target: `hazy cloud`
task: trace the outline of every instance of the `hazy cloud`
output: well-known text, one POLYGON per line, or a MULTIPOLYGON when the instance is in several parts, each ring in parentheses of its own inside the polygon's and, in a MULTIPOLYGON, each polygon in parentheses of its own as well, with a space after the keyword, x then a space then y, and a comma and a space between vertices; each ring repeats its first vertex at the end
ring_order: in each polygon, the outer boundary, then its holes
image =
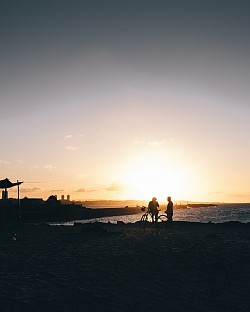
POLYGON ((250 199, 250 192, 243 192, 241 193, 235 193, 225 194, 228 196, 232 197, 247 198, 249 197, 250 199))
POLYGON ((147 142, 148 145, 153 146, 160 146, 165 144, 166 142, 166 141, 164 138, 163 140, 157 141, 151 141, 147 142))
POLYGON ((174 142, 174 139, 172 138, 163 138, 165 139, 155 140, 137 140, 137 139, 132 142, 135 144, 142 144, 152 146, 162 146, 166 144, 174 142))
POLYGON ((37 167, 36 165, 32 165, 34 166, 30 166, 29 169, 32 171, 38 168, 37 167))
POLYGON ((71 139, 73 137, 70 133, 69 135, 65 135, 65 137, 63 138, 67 139, 71 139))
POLYGON ((75 133, 74 135, 70 134, 64 136, 66 137, 63 138, 68 139, 72 139, 74 137, 81 137, 84 135, 80 133, 75 133))
POLYGON ((71 145, 67 145, 69 146, 66 146, 66 150, 71 151, 76 151, 79 149, 76 147, 71 145))
POLYGON ((45 165, 44 168, 50 170, 55 170, 58 168, 56 166, 49 164, 47 165, 45 165))
POLYGON ((79 188, 81 189, 77 189, 76 192, 81 192, 82 193, 87 191, 83 188, 79 188))
POLYGON ((39 191, 42 189, 35 187, 31 188, 21 188, 21 192, 30 193, 38 191, 39 191))
POLYGON ((224 192, 220 191, 216 192, 209 192, 208 195, 213 195, 224 194, 224 192))
POLYGON ((77 190, 74 192, 79 192, 84 193, 82 192, 89 193, 99 191, 94 189, 87 190, 83 188, 81 188, 77 190))
POLYGON ((66 190, 62 189, 53 189, 49 191, 52 193, 64 192, 66 190))
POLYGON ((105 190, 109 191, 113 191, 120 192, 124 191, 125 188, 124 185, 123 185, 120 183, 114 182, 105 190))
POLYGON ((1 160, 0 159, 0 164, 7 165, 11 164, 10 163, 9 161, 1 160))
POLYGON ((85 178, 87 175, 83 173, 80 173, 76 175, 76 179, 80 180, 85 178))
POLYGON ((16 160, 13 162, 20 164, 24 163, 23 162, 23 160, 19 159, 17 160, 16 160))

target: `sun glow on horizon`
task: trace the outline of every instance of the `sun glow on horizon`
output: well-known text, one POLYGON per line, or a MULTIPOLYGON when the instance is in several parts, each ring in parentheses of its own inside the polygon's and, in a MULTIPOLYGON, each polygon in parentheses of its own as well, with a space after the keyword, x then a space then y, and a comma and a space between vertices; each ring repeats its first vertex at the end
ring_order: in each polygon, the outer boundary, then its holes
POLYGON ((166 197, 170 195, 175 198, 180 198, 186 195, 185 188, 186 188, 187 180, 186 172, 181 168, 172 162, 161 157, 155 157, 157 158, 150 157, 152 158, 145 158, 142 160, 134 162, 133 164, 126 167, 120 177, 122 182, 128 186, 131 197, 141 199, 149 199, 154 196, 159 200, 166 200, 166 197))

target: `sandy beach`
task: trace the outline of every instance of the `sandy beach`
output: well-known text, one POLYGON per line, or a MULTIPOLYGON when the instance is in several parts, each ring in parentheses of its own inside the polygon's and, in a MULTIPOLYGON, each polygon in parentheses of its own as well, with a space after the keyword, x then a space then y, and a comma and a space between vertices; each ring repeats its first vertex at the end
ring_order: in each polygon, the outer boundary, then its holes
POLYGON ((207 224, 180 222, 175 222, 171 227, 149 225, 145 229, 139 224, 88 224, 71 226, 25 225, 9 224, 1 225, 0 248, 0 282, 1 286, 0 303, 2 311, 164 311, 250 311, 250 269, 249 265, 250 253, 250 225, 233 222, 222 224, 207 224), (17 234, 17 240, 11 240, 13 234, 17 234))

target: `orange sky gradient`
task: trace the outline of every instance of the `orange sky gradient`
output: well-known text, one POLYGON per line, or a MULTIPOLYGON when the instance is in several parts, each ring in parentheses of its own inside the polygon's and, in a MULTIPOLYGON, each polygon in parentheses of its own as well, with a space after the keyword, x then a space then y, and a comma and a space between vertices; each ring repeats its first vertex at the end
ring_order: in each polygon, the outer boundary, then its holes
MULTIPOLYGON (((100 199, 150 199, 154 196, 163 201, 170 194, 174 200, 213 202, 250 202, 250 120, 250 80, 249 3, 240 1, 231 3, 186 1, 142 1, 76 1, 70 2, 45 0, 38 5, 32 2, 26 5, 19 1, 2 4, 0 33, 1 40, 0 63, 1 72, 0 83, 0 128, 1 132, 0 179, 8 178, 12 181, 24 181, 20 189, 21 196, 47 198, 51 195, 70 195, 73 200, 100 199)), ((16 196, 16 190, 10 190, 9 197, 16 196)))

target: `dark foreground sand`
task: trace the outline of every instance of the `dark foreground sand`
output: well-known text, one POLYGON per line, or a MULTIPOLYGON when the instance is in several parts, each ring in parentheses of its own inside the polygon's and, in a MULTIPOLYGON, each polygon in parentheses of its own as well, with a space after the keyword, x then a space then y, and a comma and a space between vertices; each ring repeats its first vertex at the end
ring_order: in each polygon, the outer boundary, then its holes
POLYGON ((17 225, 1 226, 0 249, 0 308, 2 312, 13 311, 141 311, 232 311, 237 312, 250 310, 250 224, 227 223, 223 224, 207 224, 175 222, 172 227, 151 226, 144 229, 138 224, 122 225, 77 225, 72 227, 39 225, 17 225), (10 234, 17 234, 17 241, 10 240, 10 234))

